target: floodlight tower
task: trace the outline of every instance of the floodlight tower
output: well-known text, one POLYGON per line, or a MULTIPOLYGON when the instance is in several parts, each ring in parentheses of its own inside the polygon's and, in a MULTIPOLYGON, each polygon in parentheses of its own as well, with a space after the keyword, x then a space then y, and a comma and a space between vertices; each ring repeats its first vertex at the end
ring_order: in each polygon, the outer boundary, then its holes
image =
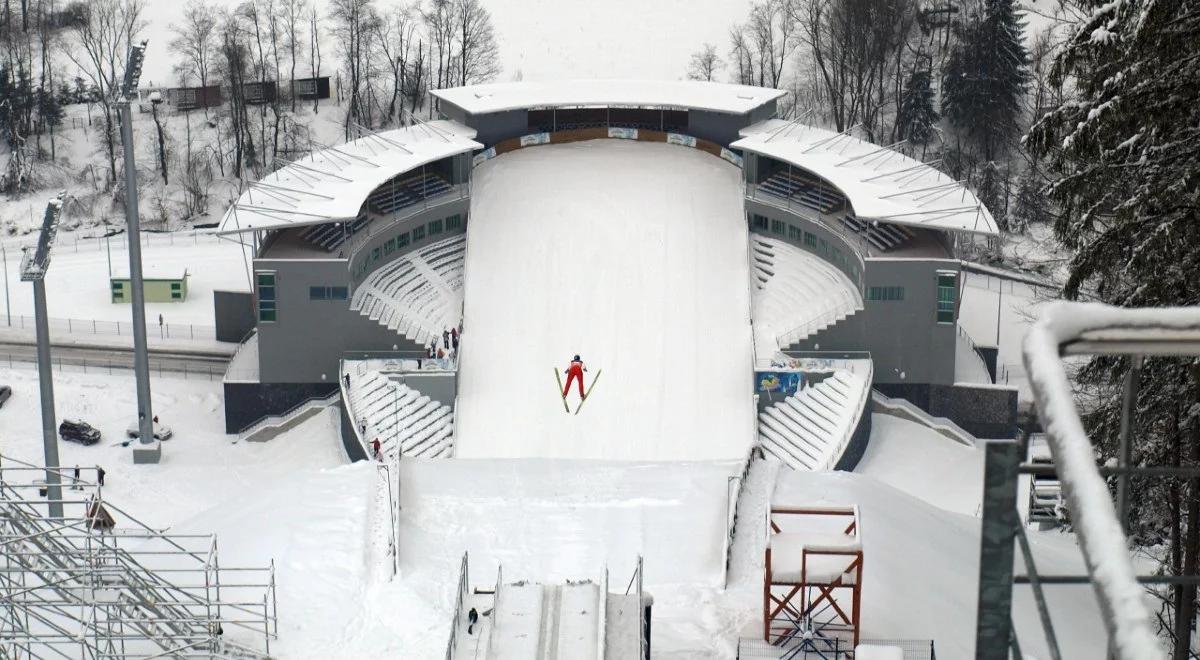
POLYGON ((57 444, 56 421, 49 333, 44 278, 49 267, 51 251, 65 195, 65 190, 47 204, 37 246, 34 251, 25 250, 21 262, 21 280, 32 282, 34 289, 37 358, 40 392, 47 493, 50 516, 55 519, 63 517, 60 467, 57 444))
POLYGON ((134 348, 134 363, 137 397, 139 441, 133 450, 134 463, 158 463, 161 457, 161 444, 154 436, 145 323, 144 292, 140 246, 137 182, 132 124, 131 104, 137 98, 137 90, 148 40, 130 47, 123 81, 114 102, 120 113, 121 134, 124 156, 125 184, 125 198, 130 279, 133 296, 132 305, 134 348))

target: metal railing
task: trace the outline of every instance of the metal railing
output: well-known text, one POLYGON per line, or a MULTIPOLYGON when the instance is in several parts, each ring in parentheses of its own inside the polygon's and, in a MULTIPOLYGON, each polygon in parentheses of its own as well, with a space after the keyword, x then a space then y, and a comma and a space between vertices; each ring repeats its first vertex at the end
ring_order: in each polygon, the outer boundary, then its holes
POLYGON ((1200 469, 1132 465, 1133 420, 1141 362, 1144 357, 1200 357, 1200 308, 1121 309, 1095 303, 1057 303, 1049 307, 1024 338, 1023 357, 1054 463, 1020 464, 1026 453, 1027 433, 1019 441, 988 441, 985 446, 985 489, 976 645, 977 660, 1008 659, 1010 650, 1019 655, 1020 644, 1011 621, 1013 583, 1031 585, 1051 659, 1062 657, 1043 589, 1050 584, 1092 584, 1109 641, 1110 656, 1118 660, 1148 660, 1162 657, 1162 641, 1155 635, 1155 624, 1141 583, 1159 580, 1190 584, 1200 583, 1198 576, 1168 576, 1164 578, 1136 575, 1124 527, 1127 518, 1129 477, 1171 478, 1200 476, 1200 469), (1015 506, 1018 474, 1058 473, 1088 574, 1077 576, 1039 575, 1015 506), (1096 451, 1086 433, 1075 404, 1063 357, 1087 355, 1131 356, 1131 362, 1122 393, 1122 419, 1115 466, 1098 467, 1096 451), (1026 574, 1013 576, 1014 540, 1023 556, 1026 574), (1116 503, 1103 476, 1116 476, 1116 503))
POLYGON ((457 650, 457 635, 464 605, 468 595, 469 583, 468 568, 469 570, 468 553, 464 551, 461 562, 456 598, 451 627, 445 658, 447 660, 453 660, 457 650))
MULTIPOLYGON (((223 363, 214 361, 210 363, 177 359, 158 359, 152 356, 148 359, 150 372, 157 377, 171 377, 182 378, 186 380, 222 381, 226 369, 223 363)), ((95 359, 52 356, 51 367, 61 373, 107 374, 112 375, 117 372, 133 370, 132 353, 124 359, 95 359)), ((36 356, 9 352, 0 352, 0 366, 5 366, 10 369, 27 368, 36 370, 36 356)))
MULTIPOLYGON (((92 319, 48 318, 50 333, 59 334, 86 335, 101 335, 127 338, 132 341, 134 325, 130 322, 92 319)), ((209 341, 216 341, 215 327, 208 325, 173 323, 165 323, 157 325, 150 321, 147 328, 147 336, 148 340, 209 341)), ((28 316, 13 314, 10 321, 8 316, 0 316, 0 330, 7 328, 32 331, 36 330, 36 322, 34 316, 28 316)))
POLYGON ((313 395, 300 401, 282 413, 262 415, 238 433, 237 441, 249 440, 260 432, 269 427, 282 425, 288 422, 292 416, 311 406, 324 407, 335 405, 341 396, 340 391, 335 391, 325 395, 313 395))

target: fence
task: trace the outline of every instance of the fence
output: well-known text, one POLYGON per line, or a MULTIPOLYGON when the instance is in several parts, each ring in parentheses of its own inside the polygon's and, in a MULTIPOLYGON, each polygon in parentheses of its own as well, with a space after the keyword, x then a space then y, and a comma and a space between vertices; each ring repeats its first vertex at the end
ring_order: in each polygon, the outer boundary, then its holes
MULTIPOLYGON (((777 646, 758 639, 741 638, 738 644, 737 660, 780 660, 785 658, 789 660, 852 660, 856 657, 849 645, 838 640, 813 640, 808 649, 797 646, 777 646)), ((860 640, 860 646, 872 646, 893 647, 901 649, 904 660, 936 660, 934 640, 865 640, 860 640)))
MULTIPOLYGON (((152 356, 149 361, 150 373, 158 377, 173 377, 188 380, 221 381, 225 373, 225 364, 221 362, 206 363, 198 360, 166 359, 156 359, 152 356)), ((52 370, 62 373, 106 374, 111 375, 116 372, 133 370, 132 354, 128 354, 128 360, 110 358, 104 359, 97 359, 62 357, 52 357, 52 370)), ((9 369, 24 368, 36 370, 36 357, 31 355, 0 352, 0 366, 5 366, 9 369)))
MULTIPOLYGON (((48 318, 50 333, 116 336, 133 338, 133 324, 129 322, 63 318, 48 318)), ((146 331, 148 339, 199 341, 216 341, 215 326, 190 324, 166 323, 158 326, 148 322, 146 331)), ((0 327, 36 331, 36 322, 34 317, 21 315, 4 315, 0 327)))
MULTIPOLYGON (((102 251, 107 249, 124 250, 127 240, 123 232, 105 236, 80 236, 67 232, 62 232, 56 236, 54 248, 55 253, 71 252, 76 253, 94 251, 102 251)), ((226 241, 210 231, 193 230, 173 232, 153 232, 141 231, 140 236, 140 243, 143 248, 183 245, 218 244, 226 241)), ((19 237, 4 239, 0 243, 7 250, 19 250, 24 247, 32 247, 37 244, 38 237, 35 233, 19 237)))

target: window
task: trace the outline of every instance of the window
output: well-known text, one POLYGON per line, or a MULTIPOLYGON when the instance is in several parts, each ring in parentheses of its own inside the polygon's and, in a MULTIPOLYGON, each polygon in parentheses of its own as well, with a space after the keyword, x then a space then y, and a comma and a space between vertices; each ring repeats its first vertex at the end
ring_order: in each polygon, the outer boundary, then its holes
POLYGON ((770 228, 772 233, 783 235, 785 231, 786 224, 784 222, 777 220, 770 220, 770 228))
POLYGON ((406 231, 405 233, 399 234, 396 238, 396 242, 397 248, 402 248, 408 245, 410 240, 409 235, 406 231))
POLYGON ((277 316, 276 277, 274 272, 257 272, 256 277, 258 289, 258 321, 263 322, 276 322, 277 316))
POLYGON ((423 240, 425 236, 425 226, 418 226, 412 230, 411 234, 412 236, 412 240, 414 243, 418 241, 423 240))
POLYGON ((181 291, 182 284, 179 282, 170 282, 170 288, 172 292, 177 292, 181 291))
POLYGON ((953 323, 955 319, 955 308, 957 288, 957 273, 939 271, 937 275, 937 300, 936 319, 938 323, 953 323))
POLYGON ((172 290, 171 294, 170 296, 172 300, 182 300, 182 292, 178 290, 172 290))
POLYGON ((111 293, 113 302, 120 302, 124 300, 124 285, 120 282, 111 282, 111 293))
POLYGON ((752 227, 755 229, 759 229, 764 231, 768 230, 769 220, 764 216, 756 214, 752 216, 752 227))
POLYGON ((871 301, 904 301, 904 287, 892 286, 890 287, 869 287, 867 299, 871 301))
POLYGON ((395 249, 395 240, 394 238, 387 241, 384 246, 384 254, 389 255, 393 253, 395 249))
POLYGON ((817 247, 817 239, 816 235, 806 231, 804 234, 804 242, 805 246, 811 248, 815 250, 817 247))
POLYGON ((381 247, 377 247, 372 250, 371 257, 372 261, 379 261, 381 256, 381 247))
POLYGON ((429 223, 428 228, 428 232, 430 236, 436 235, 442 233, 443 229, 443 220, 436 220, 429 223))
POLYGON ((799 241, 801 240, 802 232, 800 229, 791 225, 788 225, 788 237, 790 240, 799 241))
POLYGON ((309 296, 310 300, 324 300, 328 299, 328 287, 320 286, 309 287, 310 291, 309 296))
POLYGON ((819 239, 819 253, 824 256, 828 256, 829 250, 828 245, 825 239, 819 239))
POLYGON ((462 225, 462 219, 461 214, 456 214, 446 219, 446 230, 449 231, 461 229, 462 225))
POLYGON ((334 300, 348 300, 348 287, 340 286, 341 287, 336 286, 334 287, 330 287, 329 292, 329 299, 334 300))

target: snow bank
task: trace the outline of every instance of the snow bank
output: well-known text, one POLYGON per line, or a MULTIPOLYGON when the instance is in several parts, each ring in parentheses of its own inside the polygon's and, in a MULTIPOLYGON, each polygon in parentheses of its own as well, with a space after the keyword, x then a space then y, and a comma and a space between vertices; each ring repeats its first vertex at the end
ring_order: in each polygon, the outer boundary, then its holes
POLYGON ((918 423, 885 414, 873 414, 870 439, 866 451, 854 471, 868 476, 947 511, 975 516, 978 512, 982 498, 983 453, 978 449, 962 445, 918 423))

